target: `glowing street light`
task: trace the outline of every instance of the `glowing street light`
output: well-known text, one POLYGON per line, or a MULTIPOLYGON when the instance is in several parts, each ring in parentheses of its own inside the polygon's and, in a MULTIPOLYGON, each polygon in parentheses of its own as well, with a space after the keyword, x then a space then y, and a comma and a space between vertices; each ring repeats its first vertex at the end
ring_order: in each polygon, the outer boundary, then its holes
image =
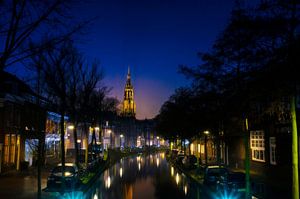
POLYGON ((74 128, 74 125, 69 125, 67 128, 70 130, 74 130, 75 126, 74 128))

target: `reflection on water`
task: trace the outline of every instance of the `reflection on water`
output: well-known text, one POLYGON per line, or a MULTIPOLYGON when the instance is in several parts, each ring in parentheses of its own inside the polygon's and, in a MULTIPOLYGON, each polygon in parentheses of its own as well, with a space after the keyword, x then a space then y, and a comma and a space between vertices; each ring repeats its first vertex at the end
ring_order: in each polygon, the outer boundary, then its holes
POLYGON ((173 167, 168 164, 165 158, 165 153, 156 153, 158 154, 143 155, 139 155, 122 159, 121 161, 105 171, 99 178, 98 182, 85 194, 85 198, 98 199, 151 199, 158 198, 156 199, 170 198, 175 199, 192 198, 196 198, 193 192, 198 193, 193 190, 189 190, 197 188, 197 186, 191 184, 184 175, 180 173, 173 167))
POLYGON ((120 172, 119 170, 120 176, 121 179, 123 175, 123 169, 124 168, 120 167, 120 172))
MULTIPOLYGON (((62 197, 59 193, 51 195, 48 198, 83 199, 81 198, 92 199, 165 199, 169 198, 174 199, 193 199, 206 198, 208 197, 203 197, 206 189, 200 190, 200 186, 193 183, 183 174, 167 163, 164 153, 155 153, 157 154, 143 155, 139 155, 122 159, 112 167, 104 171, 103 173, 90 189, 85 193, 79 192, 65 193, 62 197)), ((252 184, 251 188, 253 192, 258 193, 264 198, 291 198, 289 197, 284 197, 291 191, 269 190, 267 189, 264 184, 252 184)), ((225 192, 225 195, 221 198, 236 198, 225 192)), ((220 196, 213 193, 209 193, 215 196, 220 196)))
POLYGON ((110 168, 104 171, 103 173, 90 189, 85 193, 73 193, 65 194, 62 198, 75 199, 79 198, 96 199, 164 199, 168 198, 177 199, 199 198, 199 194, 200 192, 199 187, 189 181, 184 174, 181 173, 167 163, 164 153, 155 153, 157 154, 144 155, 140 155, 124 158, 110 168))

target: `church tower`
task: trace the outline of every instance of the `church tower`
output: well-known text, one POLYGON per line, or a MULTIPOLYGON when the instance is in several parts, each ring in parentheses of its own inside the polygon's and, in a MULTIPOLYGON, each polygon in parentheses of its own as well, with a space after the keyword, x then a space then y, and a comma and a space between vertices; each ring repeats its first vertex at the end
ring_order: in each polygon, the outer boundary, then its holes
POLYGON ((135 117, 136 111, 136 106, 134 100, 134 92, 133 87, 131 83, 131 80, 130 69, 128 66, 128 70, 126 83, 124 91, 124 96, 122 112, 122 116, 129 117, 135 117))

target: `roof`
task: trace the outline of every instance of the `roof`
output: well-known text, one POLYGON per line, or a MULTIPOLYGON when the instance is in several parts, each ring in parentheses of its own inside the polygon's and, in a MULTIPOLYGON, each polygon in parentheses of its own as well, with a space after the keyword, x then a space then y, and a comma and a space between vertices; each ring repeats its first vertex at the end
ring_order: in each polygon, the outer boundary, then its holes
POLYGON ((0 71, 0 92, 5 93, 11 93, 19 95, 26 94, 28 94, 35 95, 35 94, 29 86, 24 82, 14 75, 4 71, 0 71))

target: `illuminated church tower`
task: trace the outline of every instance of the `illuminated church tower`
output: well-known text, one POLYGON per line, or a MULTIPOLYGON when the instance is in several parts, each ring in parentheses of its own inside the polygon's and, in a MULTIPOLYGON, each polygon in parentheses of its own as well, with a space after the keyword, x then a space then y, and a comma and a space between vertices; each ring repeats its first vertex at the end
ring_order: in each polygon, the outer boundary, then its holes
POLYGON ((136 111, 136 106, 134 100, 134 92, 133 87, 131 83, 130 69, 128 66, 128 71, 126 83, 124 91, 124 96, 122 112, 122 116, 129 117, 135 117, 136 111))

